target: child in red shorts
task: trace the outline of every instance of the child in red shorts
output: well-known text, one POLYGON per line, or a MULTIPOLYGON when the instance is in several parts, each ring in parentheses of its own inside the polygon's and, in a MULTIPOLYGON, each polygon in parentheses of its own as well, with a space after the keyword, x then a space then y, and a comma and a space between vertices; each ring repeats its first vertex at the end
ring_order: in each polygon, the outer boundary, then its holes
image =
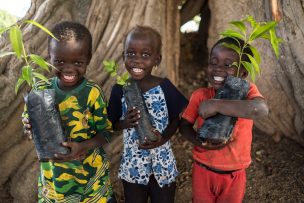
MULTIPOLYGON (((224 45, 224 43, 239 46, 238 42, 233 38, 226 37, 218 41, 211 50, 208 68, 208 79, 211 87, 205 88, 201 88, 193 92, 188 105, 182 116, 180 127, 181 134, 194 144, 193 155, 194 161, 192 175, 193 203, 218 202, 242 202, 244 196, 246 184, 246 176, 245 169, 250 165, 251 161, 250 153, 251 149, 253 120, 268 115, 268 108, 262 96, 255 85, 251 82, 246 100, 232 100, 214 99, 215 94, 218 89, 224 85, 225 80, 229 75, 236 76, 237 72, 237 68, 231 64, 238 61, 238 54, 233 50, 224 45), (205 119, 218 113, 238 118, 233 130, 231 139, 225 143, 215 144, 206 142, 202 142, 197 139, 197 134, 193 127, 196 122, 197 128, 201 127, 205 119)), ((238 77, 246 78, 248 73, 242 66, 238 77)), ((246 48, 243 52, 252 55, 250 48, 246 48)), ((242 60, 250 62, 245 56, 242 60)), ((243 40, 237 40, 242 44, 243 40)))

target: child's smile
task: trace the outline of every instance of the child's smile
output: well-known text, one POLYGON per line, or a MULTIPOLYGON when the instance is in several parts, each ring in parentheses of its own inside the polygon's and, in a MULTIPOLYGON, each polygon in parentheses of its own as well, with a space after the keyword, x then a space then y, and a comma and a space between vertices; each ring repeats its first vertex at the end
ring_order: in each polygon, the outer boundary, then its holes
POLYGON ((59 42, 52 40, 50 47, 50 61, 58 70, 54 71, 59 80, 59 87, 64 90, 74 89, 73 88, 80 84, 86 71, 86 67, 90 60, 88 45, 86 40, 81 40, 79 41, 73 40, 65 42, 59 42))
POLYGON ((158 59, 157 61, 159 55, 156 51, 155 44, 154 46, 153 41, 142 34, 143 35, 132 35, 128 36, 126 41, 125 43, 124 58, 127 71, 129 72, 133 79, 138 80, 140 80, 146 77, 151 75, 152 70, 154 66, 158 64, 158 59))
POLYGON ((237 61, 238 57, 237 53, 221 45, 217 45, 219 46, 214 47, 210 56, 210 59, 208 67, 208 79, 210 84, 216 89, 217 89, 223 86, 225 82, 226 76, 231 75, 236 76, 237 70, 236 66, 232 66, 233 62, 237 61))

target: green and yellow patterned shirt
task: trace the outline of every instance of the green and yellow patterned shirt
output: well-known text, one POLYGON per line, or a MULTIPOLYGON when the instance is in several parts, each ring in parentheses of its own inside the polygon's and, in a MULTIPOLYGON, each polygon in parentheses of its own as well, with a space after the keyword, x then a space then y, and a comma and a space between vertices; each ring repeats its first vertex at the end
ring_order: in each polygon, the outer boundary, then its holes
MULTIPOLYGON (((109 162, 104 151, 101 147, 89 150, 85 159, 81 160, 75 160, 67 162, 41 162, 40 173, 38 183, 38 201, 41 202, 100 202, 105 203, 111 200, 113 195, 112 188, 109 178, 109 162)), ((70 91, 62 91, 57 84, 57 78, 51 78, 49 84, 43 82, 36 87, 39 89, 55 89, 56 95, 56 103, 59 104, 59 109, 63 124, 64 129, 71 141, 80 142, 90 139, 98 133, 102 133, 108 141, 110 137, 111 124, 107 117, 106 104, 103 93, 99 86, 93 82, 85 79, 78 87, 70 91)))

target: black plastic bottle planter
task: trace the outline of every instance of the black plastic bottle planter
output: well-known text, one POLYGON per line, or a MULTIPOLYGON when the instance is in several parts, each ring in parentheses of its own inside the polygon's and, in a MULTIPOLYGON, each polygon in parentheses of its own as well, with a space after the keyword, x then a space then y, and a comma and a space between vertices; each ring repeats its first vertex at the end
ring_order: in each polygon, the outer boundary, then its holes
POLYGON ((69 153, 69 149, 61 145, 62 142, 66 141, 66 136, 64 133, 62 126, 60 114, 58 108, 55 103, 55 89, 47 89, 45 90, 33 90, 29 93, 25 99, 25 102, 27 106, 27 110, 29 115, 29 119, 32 126, 32 131, 34 143, 38 157, 39 161, 44 162, 42 161, 54 160, 54 154, 57 153, 65 154, 69 153))
POLYGON ((129 79, 125 86, 123 86, 123 91, 126 101, 128 107, 136 107, 140 112, 141 119, 140 117, 139 122, 139 123, 135 129, 137 131, 139 138, 139 143, 143 145, 150 142, 154 142, 158 140, 158 136, 156 135, 152 132, 154 128, 151 123, 150 117, 145 103, 143 98, 142 93, 137 84, 135 80, 129 79))
MULTIPOLYGON (((231 136, 231 133, 236 122, 238 118, 220 114, 216 114, 215 116, 210 117, 206 119, 202 127, 198 130, 198 134, 200 141, 207 141, 213 143, 221 143, 229 140, 231 136)), ((228 76, 223 87, 217 90, 215 97, 215 99, 222 99, 241 100, 246 98, 249 88, 249 84, 246 80, 232 76, 228 76)))

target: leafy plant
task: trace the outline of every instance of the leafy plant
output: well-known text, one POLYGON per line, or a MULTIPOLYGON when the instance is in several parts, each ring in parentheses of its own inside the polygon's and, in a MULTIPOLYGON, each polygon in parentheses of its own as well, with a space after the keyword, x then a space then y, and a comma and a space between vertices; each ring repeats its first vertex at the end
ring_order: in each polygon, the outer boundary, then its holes
POLYGON ((119 65, 113 60, 104 60, 103 63, 104 66, 106 71, 107 72, 109 73, 111 77, 116 77, 116 83, 123 86, 126 85, 127 79, 128 81, 129 76, 128 72, 123 73, 122 75, 118 75, 118 71, 119 65))
POLYGON ((247 70, 250 75, 252 80, 255 81, 256 74, 260 74, 260 55, 258 51, 255 47, 251 45, 254 40, 260 39, 264 39, 269 41, 276 56, 278 59, 279 53, 279 45, 283 40, 277 37, 275 29, 278 23, 274 21, 266 22, 257 22, 252 16, 248 16, 240 21, 232 21, 228 24, 232 24, 232 28, 227 28, 224 32, 220 33, 221 36, 234 38, 239 44, 239 47, 231 44, 225 44, 225 46, 232 49, 238 53, 239 57, 239 61, 232 64, 238 67, 237 75, 238 77, 240 68, 242 66, 247 70), (245 47, 249 47, 253 54, 252 56, 244 52, 245 47), (242 59, 242 55, 246 54, 250 61, 251 62, 243 61, 242 59), (242 39, 244 42, 243 46, 239 43, 238 39, 242 39))
MULTIPOLYGON (((19 59, 25 62, 25 64, 22 68, 20 77, 19 77, 15 87, 15 92, 17 93, 21 85, 26 82, 30 86, 35 89, 35 84, 40 80, 48 82, 48 79, 41 73, 44 71, 50 71, 50 67, 56 68, 47 62, 39 55, 26 53, 25 47, 24 45, 22 33, 20 27, 17 23, 5 28, 0 29, 0 35, 7 31, 9 34, 9 38, 11 46, 13 51, 9 52, 0 52, 0 57, 11 55, 15 55, 19 59), (33 67, 37 64, 38 68, 33 67)), ((46 28, 37 22, 32 20, 26 20, 21 23, 31 24, 39 28, 57 40, 55 36, 46 28)))
POLYGON ((1 9, 0 10, 0 29, 5 28, 3 27, 7 27, 17 22, 18 18, 13 15, 12 15, 9 13, 1 9))

